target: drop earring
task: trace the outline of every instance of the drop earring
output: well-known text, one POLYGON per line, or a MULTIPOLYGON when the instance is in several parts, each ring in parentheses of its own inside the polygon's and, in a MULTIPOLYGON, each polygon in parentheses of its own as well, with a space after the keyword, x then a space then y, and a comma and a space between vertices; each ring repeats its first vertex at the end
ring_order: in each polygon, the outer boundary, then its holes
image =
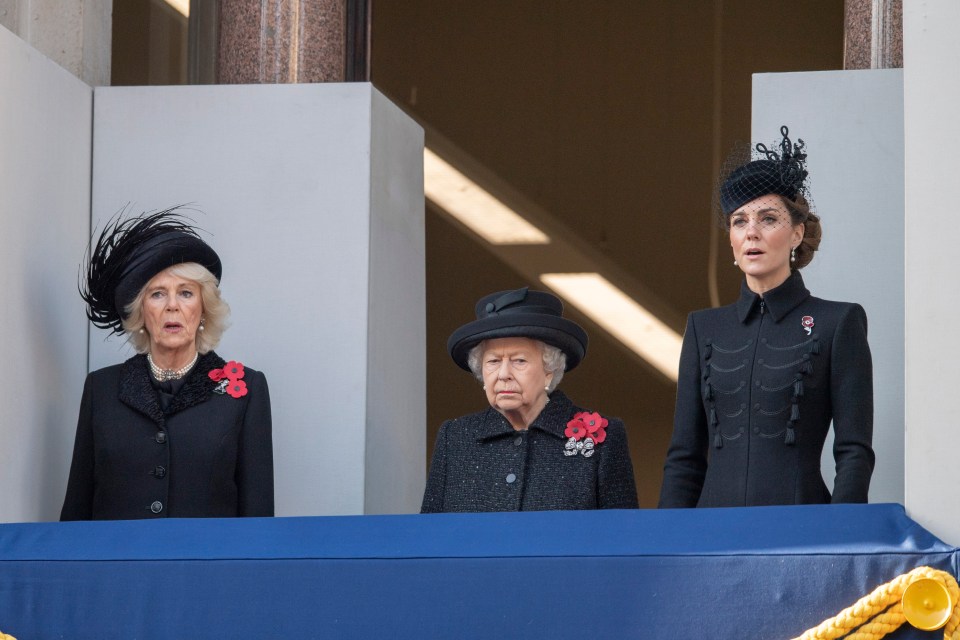
POLYGON ((792 247, 790 257, 790 262, 793 263, 796 261, 796 247, 792 247))
POLYGON ((201 318, 199 325, 199 331, 203 331, 205 330, 204 323, 204 318, 201 318))

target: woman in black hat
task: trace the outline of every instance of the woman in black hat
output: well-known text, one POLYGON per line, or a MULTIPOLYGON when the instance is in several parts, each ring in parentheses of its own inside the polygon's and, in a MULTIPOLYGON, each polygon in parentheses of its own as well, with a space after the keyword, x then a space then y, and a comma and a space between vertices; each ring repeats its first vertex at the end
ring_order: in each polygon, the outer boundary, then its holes
POLYGON ((175 209, 109 222, 91 253, 81 294, 88 306, 88 318, 97 326, 126 336, 139 354, 123 363, 89 373, 84 388, 72 462, 61 520, 193 517, 272 516, 274 512, 271 416, 267 384, 263 374, 234 361, 227 362, 213 351, 225 328, 229 308, 220 296, 221 261, 217 255, 175 209))
POLYGON ((660 507, 709 507, 844 502, 866 502, 874 461, 872 446, 873 397, 871 356, 867 340, 867 318, 860 304, 823 300, 809 295, 799 271, 813 259, 821 239, 820 218, 811 211, 807 199, 804 142, 791 143, 786 126, 781 128, 780 153, 756 145, 762 157, 735 168, 720 186, 721 219, 728 232, 735 262, 745 275, 738 301, 725 307, 694 312, 688 318, 681 355, 673 438, 666 459, 660 507), (833 451, 836 470, 832 495, 821 476, 821 452, 832 420, 835 436, 833 451))
POLYGON ((490 409, 445 422, 438 433, 421 511, 425 513, 620 508, 637 508, 638 500, 623 422, 575 406, 557 387, 565 371, 575 368, 585 354, 588 339, 582 327, 562 317, 562 302, 552 294, 524 289, 495 293, 482 298, 476 306, 476 320, 457 329, 448 340, 448 350, 455 363, 482 381, 490 409))

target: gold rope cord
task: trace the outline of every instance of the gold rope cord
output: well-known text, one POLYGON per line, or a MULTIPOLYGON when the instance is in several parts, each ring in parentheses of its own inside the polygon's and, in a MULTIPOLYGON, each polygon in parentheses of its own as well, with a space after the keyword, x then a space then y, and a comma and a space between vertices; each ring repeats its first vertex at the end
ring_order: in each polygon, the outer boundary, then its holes
POLYGON ((953 604, 951 615, 944 629, 944 640, 960 640, 960 588, 953 576, 948 573, 928 567, 919 567, 880 586, 835 616, 808 630, 794 640, 831 640, 842 637, 846 640, 873 640, 881 638, 900 627, 906 620, 902 609, 901 600, 904 590, 915 580, 926 578, 939 582, 947 589, 953 604))
POLYGON ((16 640, 16 638, 10 635, 0 632, 0 640, 16 640))

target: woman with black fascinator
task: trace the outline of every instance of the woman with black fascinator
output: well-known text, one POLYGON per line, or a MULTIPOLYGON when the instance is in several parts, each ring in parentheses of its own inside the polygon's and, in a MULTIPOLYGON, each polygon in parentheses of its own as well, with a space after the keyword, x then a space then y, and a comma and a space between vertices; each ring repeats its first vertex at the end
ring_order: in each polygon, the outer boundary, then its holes
POLYGON ((122 363, 90 373, 84 386, 72 463, 61 520, 190 517, 270 516, 274 515, 272 432, 269 393, 264 375, 235 361, 226 361, 213 351, 225 328, 229 308, 218 290, 222 270, 220 258, 176 209, 122 219, 118 216, 107 224, 91 251, 81 292, 90 321, 96 326, 125 336, 139 354, 122 363))
POLYGON ((688 319, 682 347, 673 436, 665 464, 660 507, 712 507, 818 503, 866 502, 874 461, 872 446, 873 401, 872 366, 865 311, 859 304, 829 301, 811 296, 799 271, 810 262, 821 241, 820 220, 808 203, 804 141, 791 142, 787 127, 782 127, 778 153, 758 143, 759 157, 733 168, 719 188, 720 219, 729 236, 735 265, 745 274, 739 298, 733 305, 693 312, 688 319), (835 437, 833 451, 836 469, 832 495, 821 475, 821 453, 832 420, 835 437))

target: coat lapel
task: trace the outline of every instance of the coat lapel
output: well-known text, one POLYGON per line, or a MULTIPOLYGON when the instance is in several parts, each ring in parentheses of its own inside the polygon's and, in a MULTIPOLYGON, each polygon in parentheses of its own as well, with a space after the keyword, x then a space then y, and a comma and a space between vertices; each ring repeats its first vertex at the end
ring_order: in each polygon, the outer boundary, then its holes
POLYGON ((564 432, 568 421, 572 418, 575 408, 572 402, 563 392, 556 390, 551 394, 550 400, 535 420, 531 425, 531 429, 537 429, 563 440, 567 439, 564 432))
POLYGON ((132 408, 144 414, 160 425, 164 422, 163 414, 160 408, 156 392, 151 385, 148 363, 145 355, 137 355, 124 362, 120 376, 120 390, 119 397, 120 401, 132 408))
POLYGON ((131 358, 124 363, 120 376, 120 389, 119 398, 123 403, 147 416, 158 424, 164 424, 165 417, 186 409, 209 399, 216 383, 207 376, 210 370, 223 367, 225 361, 212 351, 199 358, 197 364, 189 374, 186 381, 171 403, 166 414, 161 410, 157 394, 151 383, 148 364, 145 355, 138 355, 131 358))
POLYGON ((210 398, 214 388, 216 388, 217 383, 210 379, 208 374, 211 370, 224 367, 225 361, 215 353, 211 351, 199 358, 197 364, 188 375, 188 379, 178 393, 174 397, 169 407, 167 415, 171 415, 200 403, 210 398))

